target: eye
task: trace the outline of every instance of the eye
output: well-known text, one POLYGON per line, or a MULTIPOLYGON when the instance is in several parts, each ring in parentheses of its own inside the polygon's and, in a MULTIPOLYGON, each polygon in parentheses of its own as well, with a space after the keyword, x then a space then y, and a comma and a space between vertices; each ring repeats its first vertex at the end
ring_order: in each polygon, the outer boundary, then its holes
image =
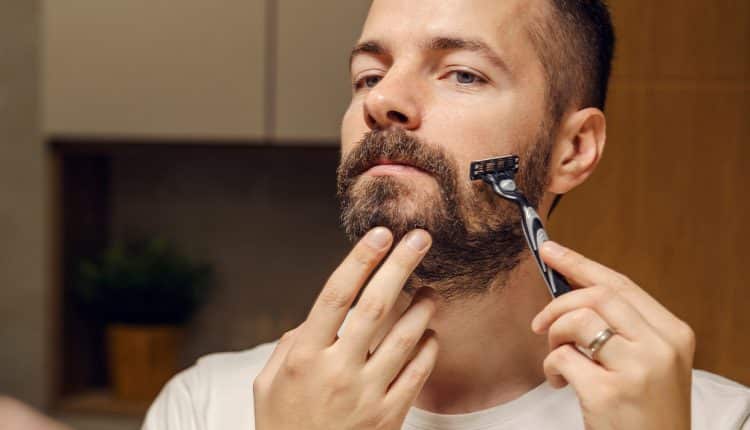
POLYGON ((382 77, 377 75, 368 75, 361 78, 354 83, 354 88, 358 90, 364 87, 367 88, 372 88, 376 86, 382 79, 382 77))
POLYGON ((462 70, 457 70, 450 73, 450 74, 455 76, 456 82, 462 85, 468 85, 486 83, 487 81, 478 75, 468 71, 462 70))

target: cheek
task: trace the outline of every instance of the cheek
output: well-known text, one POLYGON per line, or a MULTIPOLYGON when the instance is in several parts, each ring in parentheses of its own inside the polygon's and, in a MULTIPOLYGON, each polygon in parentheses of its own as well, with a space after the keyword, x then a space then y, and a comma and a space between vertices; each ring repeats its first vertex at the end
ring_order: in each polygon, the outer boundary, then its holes
POLYGON ((341 142, 342 154, 348 153, 353 146, 362 139, 368 128, 364 120, 362 103, 354 99, 342 117, 341 128, 341 142))
POLYGON ((429 129, 436 142, 442 142, 454 155, 461 170, 467 172, 471 161, 514 153, 518 153, 535 131, 537 127, 537 116, 528 104, 521 103, 513 94, 499 95, 495 94, 491 97, 473 97, 477 95, 467 95, 465 102, 454 96, 451 103, 442 103, 433 105, 428 118, 430 124, 425 124, 425 129, 429 129))
POLYGON ((487 158, 508 153, 510 149, 508 136, 509 128, 498 118, 498 114, 491 113, 491 108, 463 110, 457 107, 442 112, 435 112, 430 118, 430 124, 425 128, 434 139, 428 141, 441 142, 455 158, 461 173, 468 172, 469 163, 474 160, 487 158))

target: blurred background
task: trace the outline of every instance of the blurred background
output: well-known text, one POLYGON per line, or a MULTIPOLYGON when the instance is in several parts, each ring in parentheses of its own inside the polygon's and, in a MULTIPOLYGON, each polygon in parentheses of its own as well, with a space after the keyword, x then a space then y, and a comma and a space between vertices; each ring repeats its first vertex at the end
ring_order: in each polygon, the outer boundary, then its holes
MULTIPOLYGON (((207 353, 246 348, 272 340, 301 321, 326 278, 349 248, 339 228, 335 188, 339 120, 349 100, 348 53, 359 33, 369 2, 362 0, 158 0, 0 0, 0 393, 23 401, 79 429, 136 429, 161 382, 207 353)), ((750 385, 750 296, 748 280, 750 229, 747 224, 750 148, 750 3, 745 1, 611 0, 619 42, 608 108, 608 144, 601 167, 588 183, 565 198, 551 222, 552 237, 631 277, 697 331, 696 366, 750 385)))

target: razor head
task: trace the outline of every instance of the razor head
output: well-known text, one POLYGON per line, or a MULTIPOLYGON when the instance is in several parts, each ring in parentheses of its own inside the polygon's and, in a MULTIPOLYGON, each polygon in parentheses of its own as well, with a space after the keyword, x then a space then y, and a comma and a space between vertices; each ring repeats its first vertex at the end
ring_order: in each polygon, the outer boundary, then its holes
POLYGON ((520 158, 516 155, 510 155, 508 156, 498 157, 475 161, 471 162, 470 167, 470 178, 472 181, 479 180, 483 180, 487 181, 489 176, 494 176, 503 179, 513 179, 518 170, 520 158))

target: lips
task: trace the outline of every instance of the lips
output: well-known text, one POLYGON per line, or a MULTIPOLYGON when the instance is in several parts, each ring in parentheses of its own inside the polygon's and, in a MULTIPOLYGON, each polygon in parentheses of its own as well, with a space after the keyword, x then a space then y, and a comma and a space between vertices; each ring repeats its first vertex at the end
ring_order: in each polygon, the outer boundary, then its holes
POLYGON ((401 160, 379 159, 379 160, 366 166, 363 173, 371 171, 377 171, 381 173, 414 170, 424 173, 429 174, 426 170, 409 161, 401 160))

